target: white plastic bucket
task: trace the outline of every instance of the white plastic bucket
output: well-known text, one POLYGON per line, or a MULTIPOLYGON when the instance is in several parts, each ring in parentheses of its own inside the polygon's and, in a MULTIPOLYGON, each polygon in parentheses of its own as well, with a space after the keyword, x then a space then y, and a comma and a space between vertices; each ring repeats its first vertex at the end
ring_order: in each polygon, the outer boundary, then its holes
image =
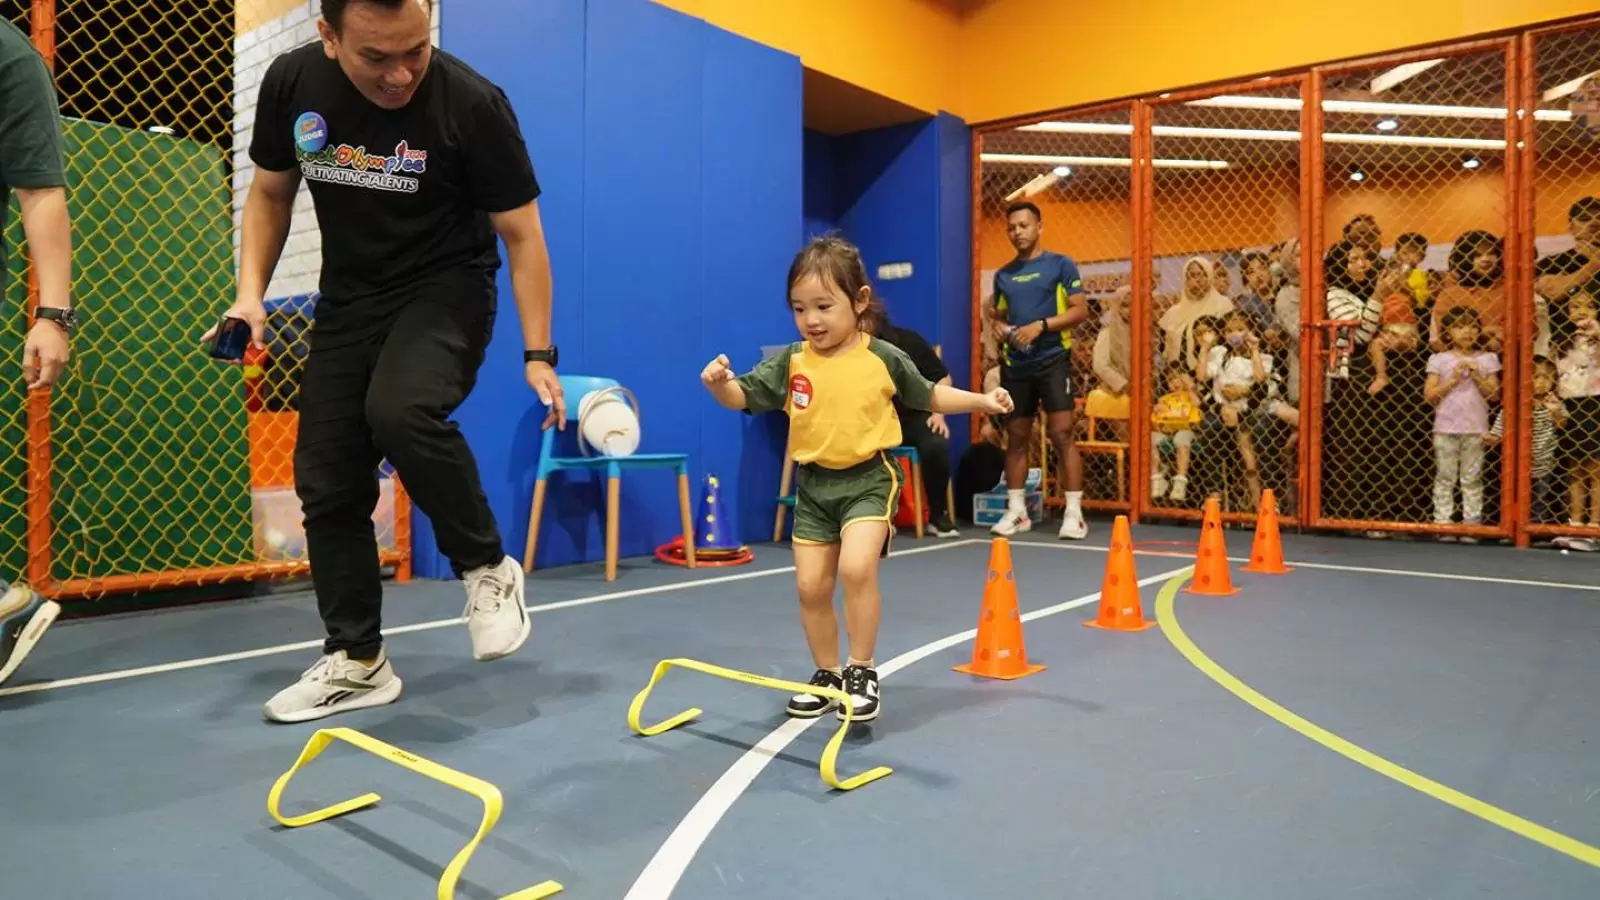
POLYGON ((603 455, 617 457, 629 456, 637 450, 640 440, 640 426, 635 400, 626 388, 614 387, 591 392, 583 396, 579 406, 579 428, 584 444, 597 450, 603 455))

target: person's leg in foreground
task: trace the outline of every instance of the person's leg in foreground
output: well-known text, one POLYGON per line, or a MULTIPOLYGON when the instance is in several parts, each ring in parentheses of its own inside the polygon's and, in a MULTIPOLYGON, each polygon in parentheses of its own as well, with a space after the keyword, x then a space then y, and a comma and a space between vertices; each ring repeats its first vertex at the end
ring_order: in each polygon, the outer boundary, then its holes
POLYGON ((395 701, 402 692, 381 637, 382 583, 372 515, 379 497, 377 463, 386 457, 394 466, 415 505, 433 522, 439 547, 467 586, 467 627, 477 660, 496 659, 518 650, 531 633, 521 567, 502 552, 499 532, 480 485, 476 464, 459 430, 448 418, 473 387, 490 328, 489 302, 434 296, 413 301, 400 314, 386 336, 339 346, 319 346, 315 336, 301 388, 300 432, 295 455, 295 481, 304 511, 307 542, 320 613, 328 632, 323 657, 294 684, 267 702, 267 716, 275 721, 297 722, 395 701))

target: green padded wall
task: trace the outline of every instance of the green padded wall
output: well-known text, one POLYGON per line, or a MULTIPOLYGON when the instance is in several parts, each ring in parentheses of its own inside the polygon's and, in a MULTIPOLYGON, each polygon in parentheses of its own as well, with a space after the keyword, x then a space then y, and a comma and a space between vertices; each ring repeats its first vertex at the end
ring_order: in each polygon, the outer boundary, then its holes
MULTIPOLYGON (((64 120, 75 241, 73 294, 81 319, 68 376, 53 397, 53 577, 58 580, 206 567, 253 561, 247 424, 240 371, 209 359, 197 338, 231 302, 234 287, 231 196, 219 149, 210 145, 78 120, 64 120)), ((15 577, 25 566, 26 415, 20 368, 27 290, 20 218, 14 199, 6 227, 7 269, 0 382, 0 574, 15 577)))

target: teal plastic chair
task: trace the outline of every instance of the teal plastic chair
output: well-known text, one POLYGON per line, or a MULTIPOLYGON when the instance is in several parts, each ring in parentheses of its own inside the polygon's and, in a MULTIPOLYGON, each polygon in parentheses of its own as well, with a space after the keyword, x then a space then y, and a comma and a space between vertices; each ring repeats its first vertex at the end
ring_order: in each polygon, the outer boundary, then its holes
MULTIPOLYGON (((924 490, 919 452, 914 445, 902 445, 885 451, 893 459, 905 458, 910 461, 912 473, 911 480, 913 505, 916 537, 924 537, 923 508, 924 490)), ((781 481, 774 528, 774 543, 783 541, 787 517, 792 511, 796 502, 796 492, 793 475, 794 464, 792 459, 786 459, 781 481)))
MULTIPOLYGON (((604 471, 607 479, 606 538, 606 581, 614 581, 616 577, 620 522, 620 484, 622 471, 633 469, 672 469, 676 472, 687 566, 695 569, 694 534, 686 453, 638 453, 624 457, 558 455, 556 445, 557 428, 544 430, 530 514, 527 543, 523 566, 525 572, 533 572, 540 525, 548 479, 554 473, 565 470, 604 471)), ((560 381, 567 406, 567 431, 575 443, 582 440, 578 427, 580 404, 584 396, 596 391, 613 390, 620 393, 638 410, 631 394, 614 379, 592 376, 562 375, 560 381)))

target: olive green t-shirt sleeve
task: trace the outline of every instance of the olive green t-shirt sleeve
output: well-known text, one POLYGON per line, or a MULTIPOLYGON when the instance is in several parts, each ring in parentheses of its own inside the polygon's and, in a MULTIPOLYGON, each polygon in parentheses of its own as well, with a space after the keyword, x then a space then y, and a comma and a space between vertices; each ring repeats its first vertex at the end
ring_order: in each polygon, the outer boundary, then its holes
POLYGON ((65 186, 66 179, 58 101, 54 82, 43 60, 23 35, 8 23, 2 23, 6 31, 0 31, 0 190, 6 187, 34 189, 65 186))
POLYGON ((785 408, 789 387, 790 359, 798 349, 799 344, 791 344, 782 351, 761 362, 754 369, 737 377, 737 382, 744 392, 747 412, 763 413, 785 408))
POLYGON ((871 340, 869 347, 886 366, 900 402, 906 407, 922 411, 931 411, 933 383, 922 376, 908 355, 897 347, 882 340, 871 340))

